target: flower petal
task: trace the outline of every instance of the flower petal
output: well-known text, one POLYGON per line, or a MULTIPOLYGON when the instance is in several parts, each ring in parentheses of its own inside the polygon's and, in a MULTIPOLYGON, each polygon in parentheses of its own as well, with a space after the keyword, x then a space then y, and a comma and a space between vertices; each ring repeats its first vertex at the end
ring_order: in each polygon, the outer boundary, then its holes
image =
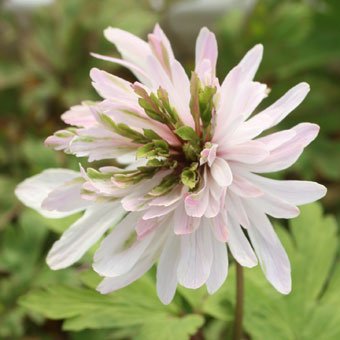
POLYGON ((66 183, 80 176, 79 172, 63 169, 50 169, 44 171, 41 173, 25 180, 17 186, 15 193, 19 200, 27 206, 37 211, 46 218, 61 218, 74 213, 76 211, 49 211, 41 207, 42 203, 52 191, 66 183))
POLYGON ((238 66, 242 67, 245 71, 246 77, 247 79, 252 80, 254 77, 258 69, 262 59, 263 55, 263 45, 261 44, 257 44, 250 50, 249 50, 238 65, 238 66))
POLYGON ((226 279, 228 274, 228 256, 226 244, 217 240, 213 238, 212 240, 213 246, 213 262, 211 267, 211 271, 208 279, 206 282, 207 289, 209 294, 213 294, 222 286, 226 279))
POLYGON ((61 269, 69 266, 78 261, 91 246, 97 242, 107 229, 111 227, 116 223, 124 216, 125 212, 121 207, 119 203, 113 203, 105 203, 97 204, 87 209, 84 215, 66 230, 59 240, 55 242, 47 257, 47 264, 53 269, 61 269))
POLYGON ((224 159, 217 157, 214 162, 211 168, 211 174, 214 179, 220 186, 225 187, 229 186, 232 182, 233 178, 233 175, 231 170, 228 164, 224 159))
POLYGON ((211 236, 210 228, 208 227, 202 226, 193 233, 187 235, 181 236, 181 254, 177 272, 178 282, 186 288, 196 289, 203 285, 207 280, 210 274, 213 258, 213 254, 211 236))
POLYGON ((243 266, 248 267, 253 267, 257 265, 257 259, 255 254, 240 225, 228 214, 228 222, 229 220, 228 228, 229 234, 228 245, 231 252, 236 261, 243 266))
POLYGON ((159 297, 163 304, 169 304, 172 300, 175 294, 176 289, 177 285, 177 270, 180 257, 180 238, 174 235, 170 235, 167 240, 165 244, 164 248, 161 254, 157 268, 157 293, 159 297))

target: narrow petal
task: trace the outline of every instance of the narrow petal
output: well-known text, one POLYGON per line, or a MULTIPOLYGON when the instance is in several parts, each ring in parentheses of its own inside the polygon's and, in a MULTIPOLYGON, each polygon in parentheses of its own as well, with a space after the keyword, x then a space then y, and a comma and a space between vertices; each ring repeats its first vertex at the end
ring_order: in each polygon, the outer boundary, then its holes
MULTIPOLYGON (((263 226, 258 224, 259 218, 251 218, 252 226, 248 229, 248 233, 257 255, 262 269, 267 279, 277 290, 283 294, 288 294, 291 290, 291 272, 289 259, 284 249, 273 228, 267 228, 266 232, 270 233, 269 237, 264 237, 262 232, 259 229, 263 226)), ((264 218, 266 218, 263 213, 264 218)))
POLYGON ((177 235, 184 235, 189 234, 195 231, 199 226, 200 222, 200 218, 189 216, 187 214, 185 210, 184 204, 179 204, 175 210, 174 213, 173 219, 174 233, 177 235))
POLYGON ((271 194, 283 200, 295 205, 301 205, 313 202, 321 198, 326 194, 327 190, 324 186, 319 184, 315 182, 308 181, 288 180, 276 180, 253 174, 247 174, 248 178, 255 183, 260 186, 263 191, 267 193, 271 194))
POLYGON ((227 242, 228 240, 228 234, 227 219, 226 212, 221 210, 220 214, 213 218, 212 217, 212 221, 211 225, 214 236, 219 242, 227 242))
POLYGON ((211 271, 208 279, 206 283, 207 289, 209 294, 213 294, 222 286, 226 279, 228 274, 228 256, 226 244, 217 240, 216 241, 213 237, 212 241, 213 245, 213 262, 211 267, 211 271))
POLYGON ((178 282, 182 285, 187 288, 195 289, 201 287, 207 280, 210 274, 213 258, 213 254, 210 228, 202 226, 193 233, 188 235, 181 236, 181 255, 177 271, 178 282))
POLYGON ((253 267, 257 265, 257 259, 255 254, 253 250, 240 225, 229 215, 228 218, 229 223, 228 227, 229 234, 228 245, 231 252, 236 261, 243 266, 248 267, 253 267))
POLYGON ((46 198, 42 201, 41 207, 46 210, 52 211, 67 212, 72 213, 78 212, 84 210, 93 204, 93 202, 82 199, 81 192, 84 181, 82 178, 77 178, 63 184, 50 192, 46 198))
POLYGON ((256 116, 260 116, 264 115, 272 117, 272 122, 264 128, 267 129, 276 125, 281 121, 301 103, 304 99, 308 93, 310 89, 309 84, 302 82, 291 89, 283 96, 273 104, 266 109, 261 112, 256 116))
POLYGON ((220 186, 225 187, 229 186, 232 182, 233 178, 232 172, 228 164, 224 159, 220 158, 217 157, 214 162, 211 168, 211 173, 214 179, 220 186))
POLYGON ((242 67, 245 71, 247 79, 252 80, 254 77, 258 69, 262 59, 263 53, 263 45, 259 44, 257 44, 250 50, 249 50, 238 65, 238 66, 242 67))
POLYGON ((177 285, 177 270, 180 257, 180 238, 174 235, 170 235, 167 241, 161 254, 157 268, 157 293, 159 297, 163 304, 169 304, 172 300, 175 294, 176 289, 177 285))
POLYGON ((15 193, 19 200, 27 206, 37 211, 46 218, 59 218, 67 216, 74 213, 74 210, 66 211, 49 211, 41 207, 42 203, 52 191, 66 183, 80 176, 79 172, 63 169, 50 169, 44 171, 41 173, 25 180, 17 186, 15 193))
POLYGON ((120 204, 115 202, 116 203, 106 203, 98 204, 86 210, 85 214, 66 231, 57 242, 55 242, 47 257, 47 264, 53 269, 61 269, 69 266, 78 261, 91 246, 96 243, 105 232, 109 228, 115 224, 124 216, 125 212, 121 207, 120 204))
POLYGON ((61 116, 61 119, 66 123, 70 125, 86 128, 91 127, 97 123, 92 111, 90 107, 97 104, 83 103, 84 104, 80 105, 73 106, 61 116))
POLYGON ((260 142, 251 140, 253 141, 245 142, 241 144, 231 146, 221 147, 219 152, 219 156, 224 158, 226 160, 236 161, 238 162, 250 164, 258 163, 264 159, 269 155, 269 152, 264 144, 260 142))

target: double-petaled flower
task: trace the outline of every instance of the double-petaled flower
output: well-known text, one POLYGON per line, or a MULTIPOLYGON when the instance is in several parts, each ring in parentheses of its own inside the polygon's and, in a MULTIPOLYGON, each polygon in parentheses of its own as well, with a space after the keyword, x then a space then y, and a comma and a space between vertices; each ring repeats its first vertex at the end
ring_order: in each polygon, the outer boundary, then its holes
POLYGON ((83 211, 83 216, 71 226, 54 245, 48 255, 47 262, 52 269, 64 268, 79 260, 87 250, 105 235, 94 257, 93 269, 104 277, 97 290, 105 294, 125 286, 138 279, 157 262, 157 292, 163 303, 170 303, 175 293, 177 284, 194 289, 206 284, 209 293, 215 292, 226 280, 228 269, 228 249, 237 262, 246 267, 253 267, 259 262, 268 281, 281 293, 289 293, 291 289, 290 263, 268 217, 292 218, 300 214, 297 206, 314 201, 325 195, 326 188, 314 182, 289 180, 279 181, 261 175, 286 169, 296 161, 304 149, 317 135, 319 126, 309 123, 302 123, 290 129, 263 135, 262 133, 276 125, 300 104, 310 90, 308 84, 300 83, 263 111, 253 114, 257 107, 269 92, 267 86, 253 80, 262 58, 262 46, 256 44, 220 83, 215 74, 217 55, 217 46, 214 34, 203 27, 196 42, 195 69, 189 78, 182 66, 175 58, 169 42, 157 24, 146 42, 120 29, 108 28, 105 32, 105 37, 117 47, 123 59, 94 55, 99 58, 126 66, 139 81, 132 83, 98 69, 92 69, 90 73, 93 86, 104 100, 97 102, 85 102, 61 115, 64 122, 74 127, 57 132, 46 140, 46 145, 89 160, 106 162, 104 167, 80 168, 79 172, 61 169, 51 169, 26 180, 17 187, 16 194, 24 203, 48 217, 57 218, 83 211))

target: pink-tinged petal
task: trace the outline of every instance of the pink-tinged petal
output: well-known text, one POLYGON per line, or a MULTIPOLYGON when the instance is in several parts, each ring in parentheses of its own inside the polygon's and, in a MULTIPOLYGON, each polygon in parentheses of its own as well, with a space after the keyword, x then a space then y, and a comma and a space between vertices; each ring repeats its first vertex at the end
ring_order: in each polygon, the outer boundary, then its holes
POLYGON ((160 248, 163 245, 162 240, 159 243, 155 242, 152 244, 150 246, 144 254, 137 262, 133 267, 133 268, 126 273, 122 275, 114 277, 108 277, 104 278, 97 288, 100 293, 105 294, 112 292, 127 286, 138 279, 146 273, 153 265, 156 261, 158 256, 159 256, 160 248))
POLYGON ((52 211, 67 212, 76 212, 84 210, 94 204, 87 200, 82 199, 81 192, 84 181, 82 178, 76 178, 63 184, 50 192, 46 198, 42 201, 41 207, 46 210, 52 211))
POLYGON ((268 281, 282 294, 288 294, 291 290, 291 271, 289 259, 284 249, 273 228, 265 215, 257 212, 256 216, 251 216, 252 225, 248 229, 248 233, 260 263, 262 269, 268 281), (266 228, 267 237, 264 237, 263 233, 261 230, 264 221, 270 225, 270 227, 266 228))
POLYGON ((177 286, 177 270, 180 257, 180 238, 173 235, 169 235, 168 239, 165 244, 164 248, 161 254, 157 268, 157 293, 159 297, 163 304, 169 304, 172 300, 175 294, 177 286))
POLYGON ((154 233, 150 233, 141 240, 136 240, 129 248, 117 250, 110 247, 109 241, 113 239, 112 233, 107 237, 101 245, 99 249, 102 255, 102 256, 97 255, 94 259, 93 269, 97 272, 102 276, 113 277, 123 275, 133 268, 135 264, 139 261, 150 244, 154 236, 154 233))
POLYGON ((54 135, 48 137, 44 142, 45 146, 52 148, 58 151, 62 151, 69 152, 69 147, 71 143, 76 135, 75 133, 68 130, 60 130, 56 132, 55 131, 54 135))
POLYGON ((253 182, 260 187, 263 191, 267 193, 275 196, 281 199, 294 205, 301 205, 313 202, 325 196, 327 191, 326 187, 315 182, 306 181, 290 180, 276 180, 253 174, 247 174, 249 180, 253 182))
MULTIPOLYGON (((104 30, 104 35, 107 40, 114 44, 121 55, 123 59, 135 65, 141 69, 145 69, 147 57, 152 53, 150 47, 146 42, 134 35, 126 31, 116 28, 110 27, 104 30)), ((139 77, 138 73, 134 74, 139 77)), ((139 80, 143 82, 143 78, 139 80)))
POLYGON ((256 115, 247 120, 246 122, 242 123, 230 138, 228 144, 229 145, 236 145, 250 140, 262 133, 272 121, 272 118, 268 115, 263 114, 259 115, 256 115))
POLYGON ((224 159, 220 158, 216 158, 211 168, 211 174, 214 179, 220 186, 225 187, 229 186, 232 182, 233 178, 233 175, 229 165, 228 164, 224 159))
POLYGON ((207 186, 207 171, 205 168, 203 179, 202 178, 203 183, 201 187, 198 191, 188 194, 184 200, 186 213, 190 216, 195 217, 202 217, 204 214, 208 206, 209 202, 209 189, 207 186))
POLYGON ((269 135, 256 139, 256 141, 263 143, 268 151, 271 151, 275 149, 281 145, 291 140, 296 136, 296 132, 292 129, 288 130, 285 130, 273 133, 269 135))
POLYGON ((222 210, 216 217, 212 218, 212 220, 211 227, 215 238, 220 242, 227 242, 228 240, 228 234, 227 219, 226 212, 222 210))
POLYGON ((53 190, 74 179, 80 177, 79 172, 63 169, 48 169, 39 174, 29 178, 20 183, 15 190, 15 194, 22 203, 38 212, 45 217, 50 218, 61 218, 74 213, 74 211, 49 211, 41 207, 42 203, 53 190))
POLYGON ((206 144, 205 148, 201 151, 200 158, 200 165, 202 165, 206 163, 208 163, 209 167, 211 167, 216 157, 216 154, 218 146, 217 144, 213 144, 209 143, 211 144, 207 146, 206 144))
POLYGON ((72 107, 61 116, 61 119, 66 123, 70 125, 87 128, 91 127, 97 124, 96 120, 91 109, 91 105, 92 107, 98 103, 84 103, 81 105, 77 105, 72 107))
POLYGON ((249 50, 238 65, 238 66, 242 67, 245 71, 245 76, 248 80, 252 80, 254 77, 258 69, 262 59, 263 55, 263 45, 259 44, 257 44, 250 50, 249 50))
POLYGON ((186 125, 193 127, 194 125, 193 119, 190 112, 189 102, 190 90, 189 80, 183 70, 179 75, 180 70, 180 66, 178 62, 174 62, 177 66, 176 77, 179 77, 179 83, 172 82, 168 75, 155 57, 149 55, 147 62, 148 67, 148 71, 152 79, 152 85, 151 89, 155 91, 160 87, 166 90, 168 94, 170 102, 173 106, 180 114, 183 121, 186 125))
POLYGON ((248 228, 250 224, 245 207, 244 206, 242 198, 237 195, 232 193, 233 192, 228 191, 227 197, 226 200, 226 207, 228 214, 229 214, 234 218, 237 223, 241 224, 244 228, 248 228))
POLYGON ((141 218, 137 223, 135 229, 138 236, 138 240, 140 240, 142 239, 156 228, 159 226, 159 222, 158 218, 151 219, 145 220, 141 218))
POLYGON ((218 153, 219 157, 223 157, 226 160, 234 161, 248 164, 252 164, 257 163, 261 161, 266 158, 269 154, 269 152, 264 144, 260 142, 256 141, 250 141, 240 144, 231 146, 227 146, 219 148, 219 152, 218 153))
POLYGON ((175 208, 176 210, 176 205, 173 205, 169 206, 152 206, 146 209, 144 214, 143 217, 144 220, 152 219, 154 218, 163 216, 168 214, 174 210, 175 208))
POLYGON ((243 266, 248 267, 253 267, 257 265, 257 259, 255 254, 253 250, 240 225, 229 215, 228 218, 229 222, 228 226, 229 236, 228 245, 231 252, 236 261, 243 266))
POLYGON ((80 259, 89 248, 98 241, 107 230, 114 225, 124 216, 125 212, 121 207, 119 203, 113 202, 115 203, 105 203, 97 204, 87 209, 84 215, 72 225, 63 234, 59 240, 55 242, 47 257, 47 264, 54 270, 68 267, 80 259))
POLYGON ((285 201, 275 196, 269 194, 265 194, 259 198, 252 200, 254 205, 260 210, 267 214, 276 218, 283 218, 288 219, 297 217, 299 215, 300 211, 296 206, 285 201))
POLYGON ((187 288, 195 289, 201 287, 207 280, 210 274, 213 258, 213 253, 211 236, 211 232, 209 226, 202 226, 193 233, 181 236, 181 252, 180 259, 177 270, 177 279, 180 284, 187 288))
POLYGON ((93 128, 78 130, 78 136, 73 139, 69 148, 71 153, 76 155, 78 157, 88 157, 89 162, 105 159, 113 159, 136 150, 136 144, 131 142, 127 139, 116 134, 104 128, 98 127, 93 128))
POLYGON ((204 65, 207 61, 210 67, 211 73, 211 81, 215 76, 215 71, 218 53, 217 43, 215 35, 205 27, 203 27, 200 32, 197 39, 196 43, 195 58, 195 70, 201 80, 204 81, 205 77, 205 69, 204 65))
POLYGON ((102 55, 95 53, 91 53, 92 56, 98 59, 103 60, 117 64, 127 68, 144 84, 148 85, 149 87, 152 83, 152 82, 149 76, 144 70, 144 69, 137 66, 133 63, 117 58, 102 55))
POLYGON ((300 123, 292 129, 297 133, 294 138, 274 149, 270 152, 269 156, 262 161, 256 164, 247 166, 248 169, 254 172, 265 173, 283 170, 295 163, 302 153, 304 148, 316 137, 319 131, 319 126, 315 124, 305 123, 300 123))
POLYGON ((301 103, 309 92, 310 88, 308 84, 303 82, 304 83, 300 83, 291 89, 283 96, 273 104, 258 114, 259 116, 266 115, 271 117, 273 122, 264 128, 267 129, 278 124, 281 121, 301 103))
POLYGON ((206 282, 207 289, 209 294, 215 293, 223 284, 227 278, 228 272, 228 256, 226 244, 218 241, 213 238, 212 240, 213 248, 213 262, 211 267, 211 271, 208 279, 206 282))
POLYGON ((116 291, 129 285, 144 275, 148 271, 150 270, 153 265, 156 261, 156 256, 153 257, 149 256, 143 258, 135 264, 135 265, 131 270, 124 274, 120 276, 114 277, 105 277, 97 287, 96 290, 102 294, 107 294, 116 291))
POLYGON ((96 68, 92 68, 90 72, 90 76, 92 80, 92 85, 97 91, 99 95, 106 99, 119 100, 128 100, 133 102, 137 100, 129 82, 124 80, 123 79, 96 68))
POLYGON ((150 48, 154 55, 158 60, 164 69, 168 74, 170 78, 172 77, 171 66, 170 66, 174 60, 174 55, 169 41, 164 33, 158 24, 156 24, 153 33, 148 35, 148 40, 150 48))
POLYGON ((241 197, 249 198, 262 196, 263 192, 259 187, 255 185, 250 181, 241 176, 235 175, 232 183, 229 188, 233 193, 241 197))
POLYGON ((183 197, 183 190, 182 185, 177 185, 176 187, 167 194, 160 196, 156 198, 149 202, 149 205, 152 206, 169 206, 176 203, 177 202, 183 197))
POLYGON ((185 210, 184 204, 179 204, 174 212, 173 220, 174 232, 177 235, 184 235, 189 234, 193 232, 199 227, 200 223, 200 218, 188 216, 185 210))

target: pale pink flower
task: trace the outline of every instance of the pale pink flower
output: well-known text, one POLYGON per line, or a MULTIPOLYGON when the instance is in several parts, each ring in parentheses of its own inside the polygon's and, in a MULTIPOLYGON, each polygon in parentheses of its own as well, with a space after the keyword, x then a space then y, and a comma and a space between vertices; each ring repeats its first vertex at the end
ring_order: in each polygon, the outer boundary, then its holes
POLYGON ((58 132, 46 140, 46 144, 90 161, 107 160, 107 166, 97 169, 81 167, 80 172, 61 169, 51 169, 26 180, 18 186, 16 193, 21 201, 48 217, 58 218, 85 210, 82 217, 71 226, 54 245, 48 255, 47 262, 52 269, 60 269, 72 265, 112 227, 95 254, 93 268, 104 278, 98 288, 101 293, 109 293, 125 286, 136 280, 157 263, 157 292, 163 303, 170 303, 178 285, 194 289, 206 284, 209 293, 214 293, 226 280, 228 269, 228 249, 237 262, 246 267, 254 267, 259 262, 267 279, 280 293, 287 294, 291 289, 290 263, 268 217, 292 218, 300 214, 297 206, 317 200, 326 194, 325 186, 312 182, 289 180, 278 181, 261 175, 286 169, 298 159, 304 149, 317 135, 319 126, 309 123, 302 123, 290 129, 258 137, 265 131, 276 125, 300 104, 310 90, 307 83, 299 83, 262 112, 252 115, 269 91, 266 85, 252 80, 262 59, 263 45, 257 45, 248 52, 237 66, 232 69, 221 84, 215 75, 217 48, 215 35, 204 27, 197 38, 195 68, 190 80, 179 62, 175 58, 169 42, 158 24, 146 42, 127 32, 112 28, 105 29, 105 37, 117 47, 123 59, 96 55, 96 57, 125 66, 140 80, 134 84, 95 68, 90 71, 93 86, 104 100, 73 107, 61 117, 74 128, 58 132))

